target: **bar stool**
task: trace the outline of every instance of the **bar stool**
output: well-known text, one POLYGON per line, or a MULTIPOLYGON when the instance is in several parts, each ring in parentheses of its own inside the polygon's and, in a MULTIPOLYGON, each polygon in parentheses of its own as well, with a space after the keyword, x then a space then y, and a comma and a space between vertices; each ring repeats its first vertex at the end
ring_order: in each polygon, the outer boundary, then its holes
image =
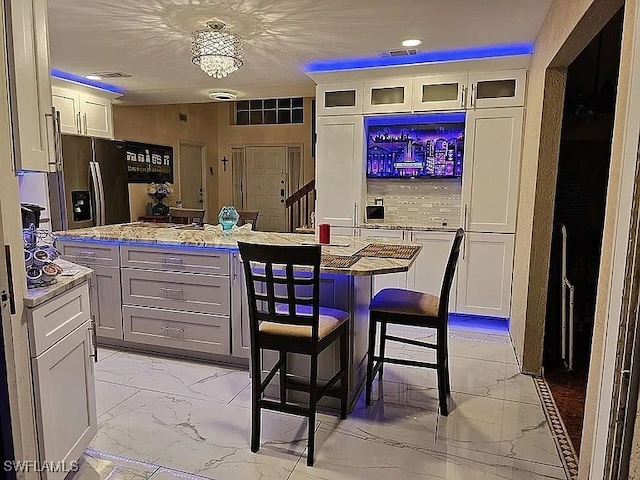
POLYGON ((316 405, 324 395, 340 398, 340 417, 345 420, 347 413, 348 376, 348 327, 349 313, 319 306, 321 249, 319 245, 309 246, 284 246, 263 245, 238 242, 241 257, 243 261, 247 288, 249 308, 250 346, 252 377, 252 417, 251 450, 257 452, 260 446, 261 408, 308 417, 308 444, 307 465, 313 466, 314 457, 316 405), (318 386, 318 355, 337 340, 340 340, 340 369, 324 386, 318 386), (296 382, 287 373, 287 353, 309 355, 311 367, 308 384, 296 382), (279 351, 279 359, 263 380, 261 360, 263 349, 279 351), (264 393, 278 371, 280 375, 280 397, 278 401, 264 399, 264 393), (287 401, 287 390, 303 391, 309 394, 308 408, 287 401), (330 389, 340 381, 340 392, 335 392, 330 389))
POLYGON ((169 211, 170 223, 185 224, 193 223, 195 222, 202 223, 204 218, 205 213, 205 209, 190 209, 184 208, 170 207, 169 211))
POLYGON ((445 271, 440 297, 434 295, 402 289, 392 288, 383 289, 374 296, 370 303, 370 319, 365 402, 367 406, 371 404, 372 383, 376 374, 379 373, 382 380, 384 362, 388 363, 437 369, 440 415, 447 416, 449 411, 450 384, 448 362, 448 308, 450 291, 465 230, 461 228, 456 231, 445 271), (436 350, 436 363, 385 357, 385 348, 387 340, 423 347, 436 350), (436 329, 437 336, 436 345, 411 339, 386 334, 388 324, 423 327, 436 329), (375 343, 377 323, 381 323, 379 355, 375 356, 375 343))

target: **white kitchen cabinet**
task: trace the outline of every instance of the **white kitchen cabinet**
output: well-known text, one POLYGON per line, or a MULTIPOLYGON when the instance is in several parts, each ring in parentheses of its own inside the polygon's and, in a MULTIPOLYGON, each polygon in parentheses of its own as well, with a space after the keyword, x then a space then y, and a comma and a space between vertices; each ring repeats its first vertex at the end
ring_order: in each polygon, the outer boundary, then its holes
POLYGON ((359 224, 361 219, 364 176, 365 169, 363 152, 364 138, 363 116, 359 115, 343 116, 319 117, 317 121, 316 178, 316 224, 327 223, 337 227, 355 227, 359 224))
MULTIPOLYGON (((408 289, 430 294, 440 296, 446 267, 455 232, 417 231, 410 231, 408 240, 422 245, 422 249, 408 273, 408 289)), ((457 285, 459 264, 450 290, 449 305, 449 311, 456 311, 457 285)))
POLYGON ((317 107, 317 116, 355 114, 360 113, 364 110, 362 106, 363 100, 363 81, 358 82, 350 82, 318 85, 316 89, 317 107))
POLYGON ((47 13, 47 0, 9 0, 7 4, 8 15, 7 26, 9 40, 9 78, 11 97, 12 128, 16 153, 15 160, 17 170, 41 171, 46 172, 55 168, 55 157, 49 58, 47 13))
POLYGON ((465 147, 465 161, 463 179, 463 226, 467 232, 491 232, 514 233, 515 229, 522 140, 523 118, 523 108, 497 108, 467 112, 465 147))
POLYGON ((98 337, 108 338, 123 339, 123 323, 121 307, 121 292, 120 269, 115 267, 85 264, 88 267, 94 270, 94 276, 89 280, 91 310, 96 324, 98 337))
POLYGON ((525 103, 526 75, 526 70, 509 70, 505 71, 474 73, 469 73, 469 101, 467 107, 472 109, 483 108, 506 107, 522 107, 525 103))
POLYGON ((249 322, 248 303, 244 273, 243 266, 239 253, 230 253, 231 271, 231 335, 232 339, 231 348, 231 355, 235 357, 245 358, 249 358, 250 350, 250 339, 249 322))
POLYGON ((108 138, 113 138, 113 127, 111 99, 106 96, 88 93, 83 90, 53 86, 52 91, 53 105, 60 114, 61 132, 108 138))
POLYGON ((510 311, 514 241, 514 234, 466 232, 458 266, 458 279, 456 312, 461 313, 474 314, 497 317, 509 317, 510 311))
POLYGON ((412 106, 414 111, 453 110, 461 110, 466 108, 466 99, 468 75, 465 72, 460 74, 439 75, 425 76, 416 76, 413 80, 413 99, 412 106))
MULTIPOLYGON (((372 278, 372 295, 374 295, 384 288, 399 288, 406 289, 408 285, 407 280, 407 272, 400 272, 398 273, 391 273, 379 275, 374 275, 372 278)), ((361 237, 376 238, 386 238, 402 240, 405 239, 404 230, 368 229, 362 228, 360 234, 361 237)))
MULTIPOLYGON (((39 437, 39 446, 41 462, 63 462, 67 466, 78 460, 97 432, 97 418, 96 409, 93 349, 91 337, 91 322, 87 321, 42 354, 32 360, 33 377, 36 400, 36 414, 39 437)), ((46 471, 42 473, 43 480, 62 480, 67 472, 46 471)))
POLYGON ((368 113, 410 112, 412 108, 412 92, 413 82, 411 77, 403 77, 405 78, 368 80, 364 81, 364 103, 363 112, 368 113))

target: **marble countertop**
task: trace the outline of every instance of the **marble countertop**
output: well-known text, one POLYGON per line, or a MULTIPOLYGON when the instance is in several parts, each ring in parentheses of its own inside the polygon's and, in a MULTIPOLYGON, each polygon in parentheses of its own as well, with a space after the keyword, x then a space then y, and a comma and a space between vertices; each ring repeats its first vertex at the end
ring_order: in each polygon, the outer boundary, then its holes
POLYGON ((452 226, 441 226, 433 225, 429 226, 425 225, 411 225, 380 222, 378 223, 364 223, 360 225, 360 228, 369 229, 377 229, 400 230, 432 231, 436 231, 455 232, 458 227, 452 226))
MULTIPOLYGON (((315 237, 308 234, 280 233, 252 231, 244 228, 235 229, 230 232, 222 232, 213 226, 206 226, 205 229, 157 223, 134 222, 127 224, 112 225, 65 231, 56 233, 58 240, 83 241, 110 241, 123 244, 164 245, 178 245, 188 247, 199 247, 229 249, 237 249, 237 241, 273 245, 303 245, 315 241, 315 237)), ((329 267, 321 267, 323 272, 366 276, 407 271, 417 256, 418 251, 411 260, 384 258, 362 257, 349 268, 329 267)), ((410 245, 421 247, 421 244, 408 242, 397 239, 333 236, 330 245, 323 246, 322 253, 330 255, 351 256, 369 244, 410 245)))
POLYGON ((60 259, 53 261, 64 270, 77 270, 80 272, 73 276, 69 276, 57 275, 55 283, 49 286, 34 288, 29 288, 26 293, 24 300, 24 306, 31 308, 36 307, 49 300, 75 287, 88 280, 94 270, 60 259))

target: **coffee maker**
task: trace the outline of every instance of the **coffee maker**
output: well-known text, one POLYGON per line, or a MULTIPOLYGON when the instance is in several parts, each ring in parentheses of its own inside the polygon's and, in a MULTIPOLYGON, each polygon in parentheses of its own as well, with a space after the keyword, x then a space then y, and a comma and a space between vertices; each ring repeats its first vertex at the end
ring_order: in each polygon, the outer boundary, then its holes
POLYGON ((28 229, 31 223, 37 228, 39 228, 41 211, 46 209, 43 207, 38 205, 26 203, 21 203, 21 207, 22 225, 23 229, 28 229))

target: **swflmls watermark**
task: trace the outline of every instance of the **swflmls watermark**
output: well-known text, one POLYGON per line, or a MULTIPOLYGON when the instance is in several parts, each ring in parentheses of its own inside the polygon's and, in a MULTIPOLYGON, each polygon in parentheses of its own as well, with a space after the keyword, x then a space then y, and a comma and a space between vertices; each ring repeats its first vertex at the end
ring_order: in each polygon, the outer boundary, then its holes
POLYGON ((76 472, 79 468, 79 462, 75 461, 71 462, 57 461, 42 461, 44 462, 26 460, 28 461, 16 461, 7 460, 3 462, 3 470, 6 472, 14 471, 15 472, 64 472, 62 473, 76 472))

